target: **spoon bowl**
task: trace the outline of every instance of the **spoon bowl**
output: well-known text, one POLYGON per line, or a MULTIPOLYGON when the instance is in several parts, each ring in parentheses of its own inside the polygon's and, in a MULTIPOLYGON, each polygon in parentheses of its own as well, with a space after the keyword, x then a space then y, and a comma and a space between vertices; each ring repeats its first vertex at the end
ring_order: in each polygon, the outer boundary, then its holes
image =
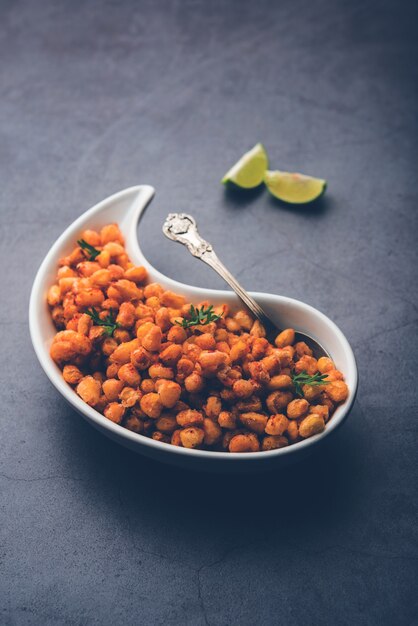
POLYGON ((345 403, 338 407, 322 433, 287 447, 269 451, 235 454, 182 448, 153 440, 128 430, 112 422, 84 402, 64 380, 61 371, 50 357, 49 350, 56 331, 47 306, 46 295, 49 287, 54 283, 59 259, 71 251, 81 231, 89 228, 98 229, 111 222, 117 222, 125 237, 127 253, 135 264, 143 265, 148 269, 150 281, 161 283, 165 288, 184 295, 190 301, 196 303, 206 299, 215 305, 226 303, 232 308, 238 309, 243 305, 235 294, 227 291, 206 289, 183 284, 163 275, 146 260, 138 244, 137 227, 141 217, 154 196, 154 189, 146 184, 126 189, 107 198, 84 213, 69 226, 53 245, 43 261, 36 275, 32 289, 29 308, 29 321, 31 338, 39 362, 50 380, 66 401, 94 427, 115 441, 145 456, 167 463, 191 469, 220 472, 251 472, 275 468, 302 458, 333 433, 347 417, 354 402, 358 381, 357 368, 352 350, 346 338, 336 324, 316 309, 305 303, 286 297, 263 293, 251 293, 272 321, 285 327, 291 327, 311 337, 324 347, 344 375, 349 389, 349 396, 345 403))

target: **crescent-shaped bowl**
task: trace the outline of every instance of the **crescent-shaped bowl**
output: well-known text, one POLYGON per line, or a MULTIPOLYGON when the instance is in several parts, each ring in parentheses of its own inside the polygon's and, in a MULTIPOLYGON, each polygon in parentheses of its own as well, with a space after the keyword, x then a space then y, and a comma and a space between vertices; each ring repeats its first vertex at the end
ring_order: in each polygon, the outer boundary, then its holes
POLYGON ((84 213, 67 228, 50 249, 36 274, 30 297, 29 316, 30 334, 35 351, 41 365, 51 382, 72 407, 95 428, 115 441, 147 457, 184 468, 218 472, 249 472, 275 468, 300 459, 327 439, 346 419, 354 402, 358 383, 358 374, 353 351, 344 335, 334 322, 313 307, 300 301, 282 296, 263 293, 251 293, 272 319, 277 321, 282 328, 291 327, 308 334, 323 345, 345 377, 349 390, 349 396, 345 403, 338 407, 322 433, 287 447, 275 450, 240 454, 187 449, 156 441, 128 430, 112 422, 84 402, 64 380, 60 370, 50 357, 49 349, 56 330, 51 319, 46 300, 47 289, 54 283, 59 259, 69 253, 81 232, 87 228, 98 229, 111 222, 117 222, 125 236, 127 252, 134 263, 147 267, 151 281, 160 283, 168 289, 183 294, 192 302, 207 300, 216 305, 225 302, 235 308, 240 306, 238 298, 232 292, 206 289, 182 284, 158 272, 145 258, 138 244, 137 227, 141 217, 154 195, 154 189, 146 184, 125 189, 107 198, 84 213))

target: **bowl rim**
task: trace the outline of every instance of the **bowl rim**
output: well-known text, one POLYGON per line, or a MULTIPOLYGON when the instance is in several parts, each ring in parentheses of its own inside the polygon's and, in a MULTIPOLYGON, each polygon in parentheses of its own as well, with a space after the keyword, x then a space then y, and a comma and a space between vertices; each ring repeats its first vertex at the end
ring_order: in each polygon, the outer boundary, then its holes
MULTIPOLYGON (((106 198, 82 214, 65 229, 48 251, 38 269, 32 286, 29 303, 29 329, 34 350, 42 368, 53 385, 75 410, 101 430, 109 431, 118 440, 123 439, 135 445, 140 454, 142 447, 152 449, 157 453, 187 457, 209 461, 252 462, 297 454, 323 441, 344 422, 353 406, 358 388, 358 370, 354 354, 350 345, 344 334, 332 320, 316 308, 302 301, 284 296, 261 292, 250 292, 254 298, 271 299, 272 303, 280 303, 301 308, 321 319, 338 339, 347 357, 354 383, 350 388, 350 394, 346 402, 338 407, 339 414, 332 417, 323 432, 285 447, 267 451, 236 453, 185 448, 157 441, 132 431, 109 420, 102 414, 84 402, 70 385, 64 381, 61 371, 51 358, 49 352, 43 341, 40 323, 37 314, 37 306, 40 299, 45 300, 47 286, 45 280, 53 260, 59 251, 73 235, 73 231, 83 224, 87 213, 93 214, 104 204, 117 199, 123 194, 139 187, 131 187, 106 198)), ((231 297, 231 292, 184 285, 189 289, 194 289, 198 292, 203 290, 215 297, 231 297)), ((158 275, 166 277, 157 270, 158 275)))

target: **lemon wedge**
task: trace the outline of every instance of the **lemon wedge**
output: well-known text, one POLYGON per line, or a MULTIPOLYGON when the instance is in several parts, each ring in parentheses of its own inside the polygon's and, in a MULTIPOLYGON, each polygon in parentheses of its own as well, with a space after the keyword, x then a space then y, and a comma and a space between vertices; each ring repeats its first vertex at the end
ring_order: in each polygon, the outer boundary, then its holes
POLYGON ((293 173, 276 170, 277 171, 266 171, 264 181, 271 194, 282 201, 293 204, 302 204, 311 202, 317 199, 325 192, 327 185, 326 180, 316 178, 298 173, 293 173))
POLYGON ((226 183, 231 182, 240 187, 248 189, 259 186, 263 181, 268 165, 268 157, 264 147, 261 143, 257 143, 250 151, 246 152, 232 168, 226 173, 221 182, 226 183))

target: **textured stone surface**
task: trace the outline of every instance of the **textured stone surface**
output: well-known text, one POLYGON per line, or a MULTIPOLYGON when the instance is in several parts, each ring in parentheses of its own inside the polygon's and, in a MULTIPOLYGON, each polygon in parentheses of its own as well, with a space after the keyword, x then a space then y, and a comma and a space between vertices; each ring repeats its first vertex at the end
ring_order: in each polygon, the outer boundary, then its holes
POLYGON ((418 606, 415 585, 418 572, 416 342, 417 301, 416 84, 416 3, 285 0, 281 2, 260 1, 28 2, 5 0, 0 4, 0 131, 2 335, 0 453, 0 624, 241 624, 417 624, 418 606), (161 223, 170 209, 195 213, 203 234, 215 244, 222 258, 248 288, 281 293, 308 301, 336 320, 354 346, 361 376, 358 400, 349 420, 319 454, 287 471, 240 479, 192 475, 158 466, 112 444, 85 424, 64 402, 41 372, 30 344, 27 323, 28 296, 37 265, 65 226, 92 204, 115 191, 139 182, 154 184, 158 193, 143 222, 140 238, 149 260, 161 271, 188 283, 219 287, 222 283, 215 275, 161 235, 161 223), (218 183, 225 170, 256 141, 264 141, 274 165, 328 178, 328 195, 314 207, 293 209, 278 204, 264 192, 230 195, 218 183))

